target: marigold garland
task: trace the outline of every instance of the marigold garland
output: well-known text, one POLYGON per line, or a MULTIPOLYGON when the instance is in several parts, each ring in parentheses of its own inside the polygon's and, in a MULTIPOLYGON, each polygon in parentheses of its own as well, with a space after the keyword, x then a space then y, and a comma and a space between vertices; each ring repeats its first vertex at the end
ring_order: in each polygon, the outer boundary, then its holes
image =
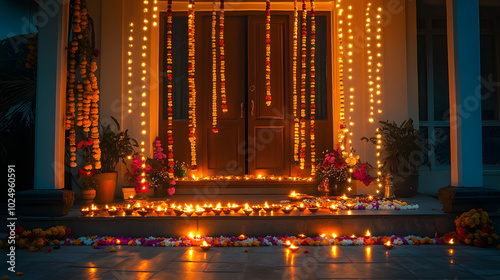
POLYGON ((315 139, 315 108, 316 110, 315 97, 316 94, 315 89, 315 53, 316 47, 315 36, 316 32, 315 21, 315 0, 311 0, 311 36, 310 42, 311 46, 310 53, 310 76, 311 80, 310 85, 310 141, 311 163, 311 174, 313 177, 316 173, 315 162, 316 162, 315 139))
POLYGON ((293 119, 294 129, 294 162, 297 166, 299 163, 299 145, 300 141, 299 130, 300 125, 298 117, 298 107, 297 84, 297 65, 298 43, 298 21, 297 0, 294 0, 294 14, 293 37, 292 67, 293 97, 293 113, 294 121, 293 119))
POLYGON ((211 41, 212 63, 212 130, 214 133, 218 133, 217 124, 217 58, 216 35, 216 17, 217 19, 216 10, 216 0, 213 0, 212 10, 211 35, 211 41))
POLYGON ((306 76, 307 68, 306 70, 307 48, 307 19, 306 0, 302 0, 302 18, 301 45, 301 86, 300 93, 301 91, 300 102, 301 106, 300 107, 300 168, 302 171, 305 167, 306 145, 306 125, 305 121, 306 115, 306 76))
POLYGON ((172 42, 172 0, 168 0, 167 5, 167 107, 167 114, 168 118, 167 129, 167 146, 168 164, 169 168, 168 169, 169 177, 173 178, 174 174, 173 163, 174 165, 173 152, 173 98, 172 94, 173 70, 172 42))
POLYGON ((197 165, 196 142, 195 131, 196 133, 196 98, 195 75, 195 8, 195 0, 189 0, 188 9, 188 76, 189 98, 189 137, 191 152, 191 168, 196 169, 197 165))
POLYGON ((220 58, 220 74, 221 86, 220 90, 221 94, 221 104, 222 112, 225 113, 228 111, 226 101, 227 103, 226 96, 226 89, 225 66, 225 37, 224 35, 225 31, 224 27, 225 23, 224 8, 224 0, 220 0, 220 9, 219 32, 219 36, 220 58))
POLYGON ((92 45, 92 34, 89 25, 89 20, 86 0, 75 0, 72 4, 73 11, 72 18, 72 33, 73 31, 71 46, 68 50, 68 58, 67 97, 65 129, 69 131, 68 141, 70 148, 70 154, 69 158, 71 167, 76 167, 76 127, 82 127, 84 140, 92 140, 92 162, 88 162, 84 164, 84 169, 89 172, 93 169, 101 169, 101 152, 99 144, 99 92, 96 75, 97 65, 93 58, 96 55, 93 49, 89 54, 88 50, 92 45), (79 79, 77 79, 77 62, 79 70, 79 79), (75 98, 75 88, 77 92, 76 101, 75 98))
POLYGON ((270 6, 270 0, 266 0, 266 30, 265 34, 266 42, 266 83, 265 81, 266 87, 266 105, 269 106, 271 105, 271 71, 271 65, 270 67, 271 59, 271 35, 270 37, 271 26, 270 21, 271 23, 270 6))

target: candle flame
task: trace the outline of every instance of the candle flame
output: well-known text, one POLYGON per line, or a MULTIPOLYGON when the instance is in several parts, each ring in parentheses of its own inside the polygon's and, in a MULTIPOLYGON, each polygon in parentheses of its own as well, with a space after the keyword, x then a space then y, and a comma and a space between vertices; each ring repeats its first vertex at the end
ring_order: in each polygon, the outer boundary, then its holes
POLYGON ((290 248, 293 249, 299 248, 293 244, 291 244, 290 248))
POLYGON ((356 236, 357 235, 353 234, 352 233, 351 238, 356 238, 356 236))
POLYGON ((208 246, 208 245, 204 239, 202 245, 203 246, 208 246))
POLYGON ((370 231, 368 230, 367 230, 365 235, 366 237, 370 237, 371 235, 370 231))
POLYGON ((216 205, 216 209, 220 209, 221 207, 221 203, 219 203, 216 205))
POLYGON ((449 244, 454 244, 454 242, 453 237, 451 240, 450 238, 449 244))
POLYGON ((121 244, 121 240, 119 239, 117 239, 116 242, 116 244, 121 244))
POLYGON ((292 191, 290 195, 291 196, 293 197, 298 195, 296 193, 295 191, 292 191))
POLYGON ((266 200, 265 205, 264 207, 266 208, 269 208, 269 206, 266 200))
POLYGON ((337 238, 337 235, 334 233, 332 233, 332 237, 335 238, 337 238))
POLYGON ((320 237, 325 238, 326 234, 327 233, 324 233, 320 234, 320 237))
POLYGON ((188 235, 190 239, 193 239, 194 237, 194 235, 191 231, 188 235))
POLYGON ((289 240, 288 239, 285 243, 286 245, 290 245, 291 244, 289 240))
POLYGON ((388 241, 384 244, 387 246, 391 246, 391 244, 392 246, 391 241, 388 241))

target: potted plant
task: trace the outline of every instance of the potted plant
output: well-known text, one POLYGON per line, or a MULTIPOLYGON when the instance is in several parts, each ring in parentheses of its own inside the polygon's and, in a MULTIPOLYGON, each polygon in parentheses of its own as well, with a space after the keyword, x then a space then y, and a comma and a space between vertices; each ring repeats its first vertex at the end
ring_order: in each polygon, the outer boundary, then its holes
POLYGON ((430 144, 422 142, 422 137, 419 131, 414 128, 413 121, 411 118, 398 125, 396 122, 380 121, 381 126, 378 129, 378 134, 371 138, 363 137, 362 140, 368 141, 375 145, 381 145, 381 157, 383 161, 383 169, 386 174, 392 174, 395 192, 396 197, 411 197, 418 193, 419 166, 422 164, 422 160, 424 156, 423 151, 431 148, 430 144))
POLYGON ((94 175, 94 179, 96 183, 96 197, 95 201, 98 203, 109 203, 113 202, 115 194, 117 182, 117 176, 116 167, 119 161, 125 164, 125 158, 134 154, 135 153, 134 148, 139 146, 137 141, 128 135, 128 130, 122 131, 121 130, 119 122, 113 117, 111 117, 116 127, 116 131, 112 129, 111 125, 104 126, 101 124, 100 144, 101 154, 101 166, 100 173, 94 175))
POLYGON ((183 162, 175 161, 174 168, 174 172, 176 177, 178 178, 182 178, 186 176, 187 170, 187 166, 185 162, 183 162))

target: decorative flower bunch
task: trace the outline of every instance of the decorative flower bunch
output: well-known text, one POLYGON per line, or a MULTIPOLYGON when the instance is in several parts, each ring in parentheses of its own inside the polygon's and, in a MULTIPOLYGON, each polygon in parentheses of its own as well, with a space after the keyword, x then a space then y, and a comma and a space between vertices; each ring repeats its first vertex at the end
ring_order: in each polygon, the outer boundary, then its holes
MULTIPOLYGON (((173 187, 176 183, 173 177, 170 173, 170 169, 168 161, 164 160, 168 157, 163 153, 162 145, 160 140, 157 136, 153 145, 154 151, 153 158, 147 158, 146 163, 150 168, 146 173, 148 182, 150 187, 158 187, 167 182, 173 187)), ((171 193, 175 193, 175 187, 168 188, 169 195, 171 193)))
POLYGON ((175 161, 174 169, 177 170, 187 170, 188 168, 186 163, 184 162, 175 161))
POLYGON ((96 160, 92 152, 93 139, 90 138, 86 140, 81 140, 76 146, 77 151, 81 151, 80 155, 83 160, 83 166, 78 171, 78 175, 82 181, 82 189, 92 189, 96 186, 92 176, 94 175, 95 171, 93 168, 93 164, 96 160))
POLYGON ((325 157, 322 163, 317 164, 318 178, 329 178, 330 180, 334 180, 338 182, 347 181, 351 176, 351 172, 355 179, 361 181, 367 186, 374 180, 369 174, 369 164, 360 162, 359 157, 352 152, 348 153, 347 151, 342 150, 339 144, 334 151, 330 153, 327 151, 323 152, 325 157))
MULTIPOLYGON (((61 241, 67 239, 70 233, 71 233, 71 229, 64 226, 57 226, 44 230, 38 228, 31 230, 26 230, 22 227, 15 228, 16 238, 16 245, 20 248, 27 248, 29 252, 36 252, 41 248, 50 244, 59 245, 61 241)), ((2 248, 8 244, 0 239, 0 248, 2 248)))
POLYGON ((451 236, 457 236, 458 241, 463 242, 467 244, 476 246, 481 247, 485 247, 492 244, 498 240, 499 236, 493 232, 492 222, 489 218, 488 213, 480 208, 478 209, 473 209, 469 211, 464 213, 459 217, 455 218, 456 232, 451 232, 451 236))
POLYGON ((142 156, 138 154, 132 157, 131 171, 127 172, 125 176, 129 182, 133 183, 135 186, 136 193, 147 193, 149 190, 149 184, 146 178, 146 174, 152 167, 147 165, 143 168, 143 163, 142 156))

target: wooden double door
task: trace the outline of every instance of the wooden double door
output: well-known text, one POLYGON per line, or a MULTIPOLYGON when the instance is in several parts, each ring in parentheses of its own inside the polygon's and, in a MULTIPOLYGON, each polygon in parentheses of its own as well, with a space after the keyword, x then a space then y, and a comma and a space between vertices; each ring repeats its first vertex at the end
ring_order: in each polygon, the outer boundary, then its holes
MULTIPOLYGON (((205 173, 213 175, 223 174, 238 175, 246 174, 261 175, 273 174, 278 175, 288 175, 290 171, 290 153, 288 137, 290 123, 286 117, 287 107, 288 78, 284 73, 289 67, 287 59, 288 50, 288 16, 275 16, 272 21, 271 28, 272 39, 271 44, 271 85, 272 99, 271 106, 266 106, 265 69, 265 16, 251 16, 229 15, 225 17, 225 42, 226 86, 228 113, 223 113, 219 105, 218 114, 218 133, 212 133, 211 105, 212 101, 211 88, 206 87, 211 85, 211 75, 203 75, 203 136, 207 140, 200 143, 205 148, 206 164, 205 173)), ((203 17, 203 31, 204 37, 200 43, 203 53, 202 72, 209 74, 212 68, 210 41, 211 28, 211 17, 203 17)))
MULTIPOLYGON (((306 176, 310 174, 309 167, 302 171, 296 169, 293 163, 293 131, 294 121, 292 107, 292 46, 293 14, 288 12, 273 13, 271 24, 271 87, 272 101, 270 106, 266 106, 265 69, 266 57, 265 42, 265 17, 260 13, 226 12, 225 23, 225 39, 226 87, 228 112, 223 113, 220 107, 220 79, 217 84, 218 102, 218 133, 212 133, 212 67, 211 36, 211 13, 199 12, 196 16, 196 74, 198 127, 196 132, 197 146, 198 175, 211 176, 242 175, 246 174, 257 175, 277 175, 306 176)), ((174 119, 174 158, 189 163, 189 143, 187 139, 187 120, 174 119)), ((331 147, 333 139, 331 110, 325 120, 316 122, 316 140, 318 155, 322 149, 331 147)), ((160 131, 162 139, 166 137, 165 132, 166 122, 164 117, 160 122, 160 131)), ((321 102, 327 103, 327 107, 331 109, 331 94, 321 102)), ((328 78, 328 92, 332 91, 328 78)), ((217 60, 217 71, 221 63, 217 60)), ((326 50, 330 45, 325 45, 326 50)))

